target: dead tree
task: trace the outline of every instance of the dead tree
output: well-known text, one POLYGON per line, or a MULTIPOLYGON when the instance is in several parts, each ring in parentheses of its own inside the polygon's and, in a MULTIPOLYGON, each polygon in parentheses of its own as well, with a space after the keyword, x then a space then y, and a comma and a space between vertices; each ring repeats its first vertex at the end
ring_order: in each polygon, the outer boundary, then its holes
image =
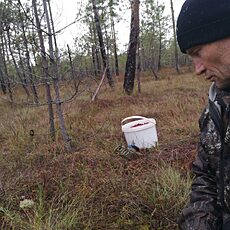
POLYGON ((55 139, 55 134, 54 115, 53 108, 52 103, 52 101, 53 103, 51 94, 50 85, 52 80, 49 75, 48 64, 47 56, 45 48, 44 40, 42 32, 40 20, 38 15, 37 4, 36 0, 32 0, 32 4, 34 12, 35 19, 37 32, 39 40, 40 46, 41 55, 42 61, 42 66, 44 81, 46 88, 46 94, 48 107, 49 115, 50 131, 51 137, 54 141, 55 139))
MULTIPOLYGON (((62 136, 66 146, 67 150, 71 150, 70 138, 69 138, 65 125, 63 114, 61 106, 61 101, 59 89, 59 73, 57 63, 55 56, 53 44, 53 38, 56 42, 55 33, 51 29, 50 16, 48 12, 47 5, 47 0, 43 0, 44 11, 45 13, 46 21, 48 32, 49 52, 50 61, 51 65, 51 74, 53 82, 53 84, 56 96, 55 105, 56 103, 57 112, 59 119, 60 127, 62 136)), ((57 51, 57 45, 56 47, 56 53, 57 51)), ((53 25, 52 28, 54 28, 53 25)))

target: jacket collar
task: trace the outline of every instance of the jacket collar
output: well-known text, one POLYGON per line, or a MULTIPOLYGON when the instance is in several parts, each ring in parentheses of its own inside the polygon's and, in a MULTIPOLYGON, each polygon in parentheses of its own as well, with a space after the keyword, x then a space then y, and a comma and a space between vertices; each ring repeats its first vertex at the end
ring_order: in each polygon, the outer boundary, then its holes
POLYGON ((217 92, 217 88, 214 82, 213 82, 210 87, 209 92, 209 99, 214 102, 216 98, 217 92))
MULTIPOLYGON (((223 101, 227 107, 230 105, 230 89, 228 90, 221 90, 217 88, 215 83, 212 83, 209 90, 209 99, 213 102, 218 101, 216 102, 220 102, 221 101, 219 100, 223 100, 223 101)), ((218 103, 220 104, 222 103, 218 103)))

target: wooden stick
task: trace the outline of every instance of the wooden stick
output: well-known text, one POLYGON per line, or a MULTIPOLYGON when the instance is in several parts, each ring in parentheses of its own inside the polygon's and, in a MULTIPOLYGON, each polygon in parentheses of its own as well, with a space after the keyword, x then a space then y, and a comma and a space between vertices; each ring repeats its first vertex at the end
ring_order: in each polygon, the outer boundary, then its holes
POLYGON ((103 75, 99 84, 91 100, 92 101, 94 101, 101 87, 105 77, 106 73, 106 67, 103 74, 103 75))

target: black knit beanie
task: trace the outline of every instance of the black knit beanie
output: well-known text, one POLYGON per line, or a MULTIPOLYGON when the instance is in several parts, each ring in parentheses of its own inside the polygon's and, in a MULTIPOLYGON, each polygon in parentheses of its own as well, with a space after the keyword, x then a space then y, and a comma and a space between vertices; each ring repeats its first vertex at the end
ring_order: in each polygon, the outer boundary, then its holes
POLYGON ((216 41, 224 38, 230 36, 230 0, 186 0, 181 9, 177 22, 177 38, 179 46, 182 52, 185 53, 187 49, 195 46, 204 44, 216 41))

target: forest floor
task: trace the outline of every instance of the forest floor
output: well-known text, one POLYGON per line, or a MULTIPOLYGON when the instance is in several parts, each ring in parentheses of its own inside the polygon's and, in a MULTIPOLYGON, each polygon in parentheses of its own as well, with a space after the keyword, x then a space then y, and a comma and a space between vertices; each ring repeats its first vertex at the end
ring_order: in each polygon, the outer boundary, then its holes
MULTIPOLYGON (((117 77, 115 88, 112 90, 104 83, 95 101, 91 102, 92 92, 96 90, 96 85, 90 85, 90 93, 85 93, 70 102, 63 105, 63 109, 67 129, 72 141, 73 148, 71 152, 67 152, 61 139, 60 129, 57 129, 57 139, 55 143, 50 140, 48 134, 49 130, 48 113, 46 107, 31 107, 19 105, 11 105, 1 99, 0 104, 0 140, 1 144, 0 161, 0 229, 5 230, 11 229, 28 230, 51 230, 100 229, 113 230, 117 229, 126 230, 144 230, 153 229, 170 230, 177 229, 177 218, 188 197, 191 182, 190 165, 196 153, 196 145, 199 138, 198 119, 207 101, 208 83, 190 73, 176 75, 174 71, 165 70, 159 73, 160 79, 156 82, 149 74, 142 75, 141 86, 142 92, 138 95, 136 88, 132 96, 125 95, 122 88, 123 76, 117 77), (115 153, 116 147, 120 145, 127 146, 121 128, 121 121, 127 116, 139 115, 156 119, 159 143, 157 147, 141 151, 142 155, 135 159, 129 160, 115 153)), ((63 87, 64 92, 68 93, 67 88, 63 87)))

